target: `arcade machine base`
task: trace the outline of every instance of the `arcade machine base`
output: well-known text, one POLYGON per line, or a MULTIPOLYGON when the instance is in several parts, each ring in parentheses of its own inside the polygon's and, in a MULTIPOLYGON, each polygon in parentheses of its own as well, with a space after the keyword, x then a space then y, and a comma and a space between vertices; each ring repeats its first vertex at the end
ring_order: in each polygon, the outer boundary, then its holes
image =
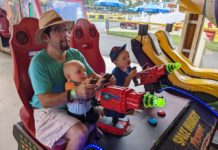
POLYGON ((132 116, 128 116, 130 120, 134 127, 133 131, 129 135, 125 136, 117 136, 106 133, 104 137, 98 141, 98 145, 106 150, 149 150, 158 149, 162 150, 173 149, 181 150, 184 149, 191 150, 208 149, 215 132, 217 124, 217 119, 215 115, 212 115, 211 111, 187 96, 182 96, 178 93, 177 93, 164 91, 155 95, 161 96, 167 100, 165 108, 153 108, 145 109, 142 113, 137 112, 132 116), (156 119, 157 123, 156 125, 152 125, 147 121, 151 118, 156 119), (165 116, 159 116, 158 113, 159 110, 163 110, 166 114, 165 116))
MULTIPOLYGON (((156 93, 156 95, 161 96, 167 101, 165 108, 152 108, 146 109, 141 112, 135 112, 133 116, 128 116, 130 120, 134 127, 132 133, 126 136, 117 136, 106 133, 104 134, 103 138, 98 141, 96 144, 105 150, 151 150, 174 150, 172 149, 181 150, 190 150, 209 149, 212 140, 217 127, 218 120, 216 115, 204 106, 196 101, 192 100, 192 97, 182 95, 176 91, 168 90, 160 93, 156 93), (151 118, 156 119, 157 123, 156 125, 152 125, 147 121, 151 118), (165 117, 157 114, 160 109, 166 113, 165 117)), ((43 148, 40 144, 35 141, 26 131, 23 127, 22 123, 14 124, 13 132, 14 136, 18 143, 18 149, 25 149, 42 150, 43 148)))
POLYGON ((21 122, 18 123, 13 125, 13 134, 18 144, 18 150, 44 150, 44 149, 41 145, 36 142, 34 138, 32 138, 32 136, 28 134, 21 122))
POLYGON ((101 122, 101 119, 98 123, 98 127, 104 132, 113 133, 114 135, 121 136, 125 136, 131 133, 133 129, 132 123, 131 125, 128 120, 128 122, 124 122, 120 123, 122 124, 124 128, 122 129, 114 127, 115 126, 105 124, 101 122))

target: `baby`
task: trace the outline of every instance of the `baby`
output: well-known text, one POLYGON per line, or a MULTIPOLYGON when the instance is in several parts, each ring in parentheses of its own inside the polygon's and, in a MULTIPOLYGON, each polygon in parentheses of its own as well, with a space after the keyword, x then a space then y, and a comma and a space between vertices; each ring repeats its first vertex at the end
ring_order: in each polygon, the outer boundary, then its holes
MULTIPOLYGON (((77 118, 83 122, 86 122, 92 124, 96 123, 99 117, 99 114, 96 112, 91 103, 92 99, 86 100, 79 99, 67 104, 68 110, 68 112, 73 116, 77 118)), ((85 67, 80 61, 74 60, 72 60, 65 63, 63 69, 64 75, 67 80, 67 81, 65 84, 65 90, 70 90, 75 88, 81 83, 87 79, 87 75, 86 72, 85 67)))

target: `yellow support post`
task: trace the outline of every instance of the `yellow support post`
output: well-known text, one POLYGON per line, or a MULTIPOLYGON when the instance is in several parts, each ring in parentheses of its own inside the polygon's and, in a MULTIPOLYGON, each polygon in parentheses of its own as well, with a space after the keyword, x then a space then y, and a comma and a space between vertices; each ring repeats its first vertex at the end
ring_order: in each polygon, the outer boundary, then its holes
POLYGON ((218 32, 215 32, 214 42, 218 42, 218 32))

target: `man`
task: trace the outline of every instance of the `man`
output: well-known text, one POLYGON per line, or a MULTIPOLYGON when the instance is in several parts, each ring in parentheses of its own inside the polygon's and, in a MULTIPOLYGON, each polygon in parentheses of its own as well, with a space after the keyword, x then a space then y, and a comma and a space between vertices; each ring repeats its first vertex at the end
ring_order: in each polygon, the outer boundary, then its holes
MULTIPOLYGON (((93 127, 88 128, 85 124, 82 123, 77 119, 67 114, 65 107, 68 102, 72 102, 77 99, 80 98, 85 100, 94 97, 97 86, 96 84, 89 84, 91 79, 90 78, 81 83, 79 86, 72 90, 66 91, 64 89, 64 84, 66 81, 63 74, 63 66, 66 61, 73 60, 77 60, 82 62, 86 68, 86 72, 89 77, 94 77, 99 79, 98 85, 102 83, 103 78, 95 73, 86 61, 82 54, 77 50, 68 47, 67 25, 72 25, 72 22, 68 21, 64 21, 55 11, 51 10, 44 13, 39 20, 39 28, 36 35, 36 41, 38 44, 47 43, 47 48, 42 50, 33 57, 30 64, 29 70, 29 74, 34 91, 34 95, 32 99, 31 104, 34 109, 34 113, 36 137, 41 143, 51 148, 62 138, 67 139, 67 150, 77 150, 82 149, 86 142, 89 134, 93 127)), ((110 79, 110 83, 113 83, 115 80, 114 76, 110 79)))

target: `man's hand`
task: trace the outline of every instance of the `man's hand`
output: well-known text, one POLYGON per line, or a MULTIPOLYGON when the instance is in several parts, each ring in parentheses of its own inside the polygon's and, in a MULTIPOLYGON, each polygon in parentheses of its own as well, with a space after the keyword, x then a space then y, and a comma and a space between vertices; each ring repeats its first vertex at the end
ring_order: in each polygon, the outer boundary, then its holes
POLYGON ((111 85, 115 85, 116 83, 116 79, 113 74, 110 79, 110 82, 106 84, 108 85, 104 85, 106 86, 111 85))
POLYGON ((96 96, 95 95, 95 94, 97 86, 96 84, 90 84, 90 83, 92 79, 93 78, 88 78, 90 79, 87 79, 78 86, 77 86, 75 91, 76 93, 77 98, 82 99, 88 99, 96 96))
POLYGON ((95 90, 99 90, 99 89, 107 86, 116 84, 116 80, 114 76, 111 74, 107 74, 100 76, 100 77, 97 82, 96 85, 97 85, 97 89, 95 90))

